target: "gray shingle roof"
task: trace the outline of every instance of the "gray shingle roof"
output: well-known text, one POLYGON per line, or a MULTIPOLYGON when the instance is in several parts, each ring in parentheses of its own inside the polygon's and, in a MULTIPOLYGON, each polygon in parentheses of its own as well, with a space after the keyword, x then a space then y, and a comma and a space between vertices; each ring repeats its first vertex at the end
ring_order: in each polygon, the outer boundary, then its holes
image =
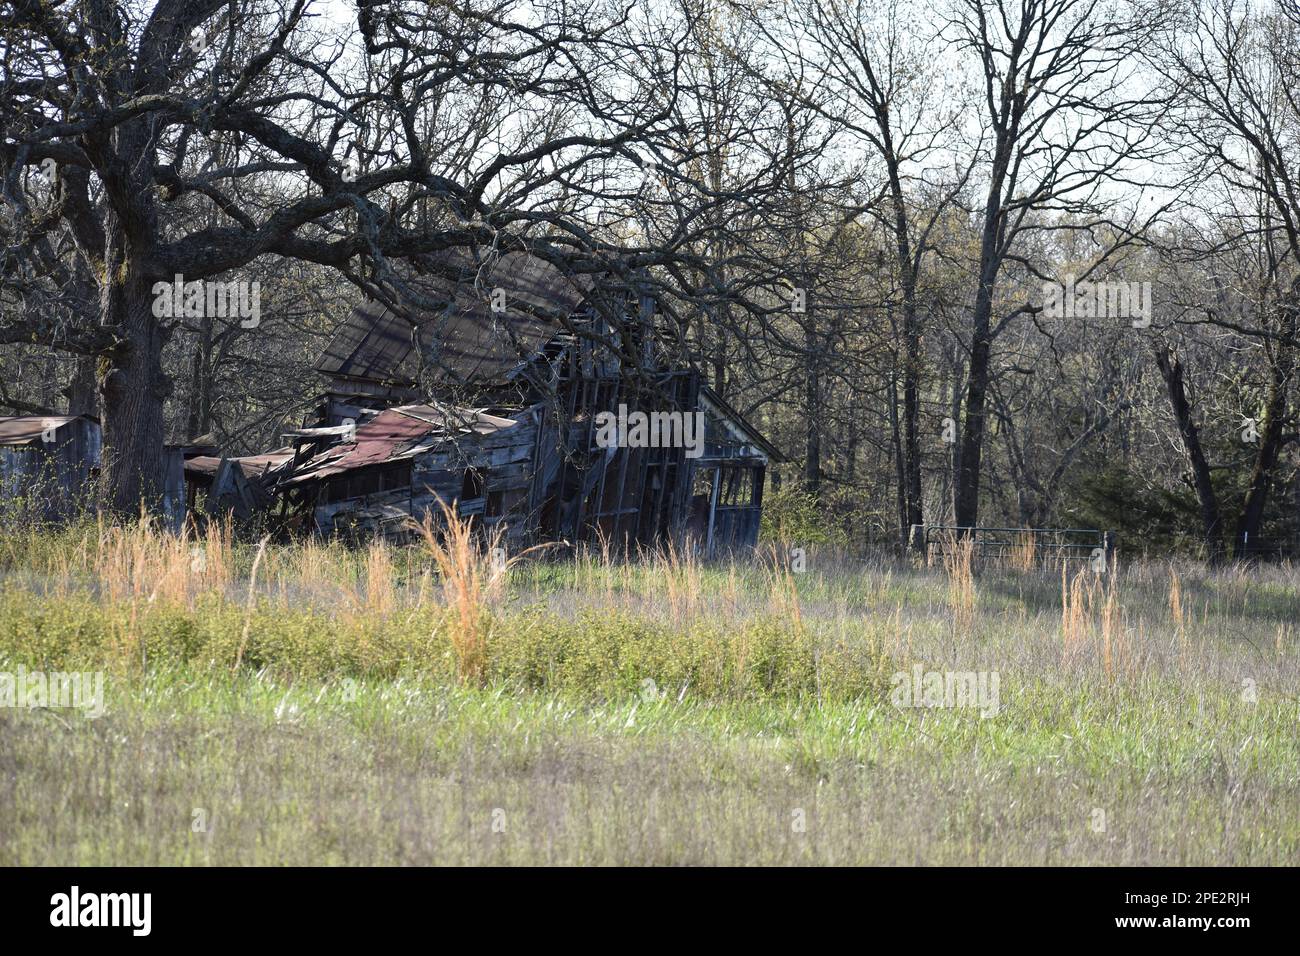
POLYGON ((407 279, 422 302, 404 301, 396 312, 374 301, 361 305, 342 323, 315 368, 327 376, 397 385, 415 384, 423 362, 426 374, 434 379, 458 384, 503 382, 510 371, 532 357, 561 330, 560 320, 573 314, 582 303, 591 284, 587 277, 568 277, 555 266, 526 252, 513 252, 477 261, 459 249, 423 263, 437 270, 407 279), (494 298, 505 310, 493 311, 494 298))

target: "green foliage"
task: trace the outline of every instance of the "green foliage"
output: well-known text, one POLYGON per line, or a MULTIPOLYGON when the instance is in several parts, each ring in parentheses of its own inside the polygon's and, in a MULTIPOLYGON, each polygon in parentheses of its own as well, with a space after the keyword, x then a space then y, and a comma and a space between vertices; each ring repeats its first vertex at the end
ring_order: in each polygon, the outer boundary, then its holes
POLYGON ((615 699, 629 693, 712 700, 756 700, 812 698, 841 700, 882 696, 886 682, 887 659, 863 647, 824 637, 787 620, 767 616, 731 623, 713 619, 698 620, 687 627, 621 614, 583 612, 575 622, 537 613, 501 621, 489 643, 492 679, 534 690, 561 690, 590 699, 615 699))
POLYGON ((1189 489, 1170 492, 1129 471, 1121 464, 1109 464, 1101 467, 1077 469, 1061 510, 1066 524, 1073 527, 1118 531, 1117 545, 1127 552, 1153 555, 1192 551, 1199 547, 1199 510, 1194 493, 1189 489))
MULTIPOLYGON (((1193 489, 1186 482, 1173 485, 1173 490, 1154 482, 1150 476, 1134 473, 1120 463, 1109 462, 1098 466, 1078 469, 1063 498, 1061 513, 1066 524, 1075 527, 1090 527, 1118 531, 1118 545, 1127 552, 1156 556, 1175 554, 1199 555, 1203 547, 1202 520, 1199 503, 1193 489)), ((1206 442, 1213 461, 1234 461, 1234 467, 1215 470, 1213 480, 1223 523, 1223 542, 1226 546, 1248 490, 1252 465, 1251 454, 1226 442, 1206 442)), ((1283 538, 1294 536, 1300 527, 1283 489, 1274 488, 1268 499, 1260 538, 1283 538)))
POLYGON ((848 543, 848 534, 832 515, 820 505, 816 497, 795 486, 788 485, 778 490, 767 493, 764 498, 760 539, 780 543, 797 543, 801 545, 843 545, 848 543))
MULTIPOLYGON (((288 680, 342 676, 384 680, 410 674, 438 684, 456 684, 456 670, 445 617, 429 610, 401 610, 385 616, 290 609, 263 604, 250 611, 207 595, 191 608, 179 604, 103 603, 88 595, 67 595, 51 601, 18 588, 0 590, 0 654, 44 670, 109 668, 128 673, 140 663, 231 671, 238 659, 248 672, 268 671, 288 680)), ((494 614, 489 624, 487 669, 491 681, 531 690, 568 693, 586 699, 614 699, 648 690, 710 700, 823 698, 841 700, 883 696, 889 661, 861 642, 855 645, 790 621, 764 616, 733 622, 703 619, 684 629, 673 623, 624 613, 583 612, 575 619, 528 610, 494 614)))

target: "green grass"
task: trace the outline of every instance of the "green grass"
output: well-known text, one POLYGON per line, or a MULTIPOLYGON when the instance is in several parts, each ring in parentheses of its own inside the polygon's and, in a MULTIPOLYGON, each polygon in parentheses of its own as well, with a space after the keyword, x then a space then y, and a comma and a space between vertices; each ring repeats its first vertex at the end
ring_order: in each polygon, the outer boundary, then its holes
POLYGON ((1120 569, 1109 626, 1100 589, 1091 594, 1073 645, 1063 643, 1060 572, 980 575, 973 618, 955 615, 942 571, 814 556, 807 575, 784 575, 759 566, 619 565, 587 560, 518 566, 502 594, 482 596, 486 667, 481 682, 462 679, 448 629, 454 626, 419 552, 315 554, 327 573, 308 573, 289 550, 271 553, 248 601, 249 553, 232 548, 226 576, 175 582, 164 554, 126 570, 86 560, 81 570, 48 544, 26 556, 11 545, 0 586, 0 669, 104 669, 108 713, 93 721, 72 710, 0 709, 0 864, 735 864, 1290 864, 1300 857, 1300 575, 1292 568, 1211 571, 1191 565, 1144 564, 1120 569), (974 708, 904 708, 890 698, 891 675, 912 668, 998 672, 999 711, 986 719, 974 708), (1170 614, 1171 569, 1180 577, 1182 621, 1170 614))
POLYGON ((584 704, 566 696, 493 687, 469 690, 409 680, 287 684, 254 675, 229 677, 161 669, 110 694, 110 713, 96 720, 21 711, 1 717, 5 753, 0 776, 0 863, 154 864, 571 863, 1288 864, 1300 848, 1294 707, 1279 701, 1243 708, 1227 695, 1188 706, 1177 687, 1148 686, 1123 694, 1064 696, 1053 686, 1024 687, 993 720, 947 709, 904 714, 883 703, 609 701, 584 704), (1105 810, 1105 832, 1094 831, 1095 809, 1105 810))

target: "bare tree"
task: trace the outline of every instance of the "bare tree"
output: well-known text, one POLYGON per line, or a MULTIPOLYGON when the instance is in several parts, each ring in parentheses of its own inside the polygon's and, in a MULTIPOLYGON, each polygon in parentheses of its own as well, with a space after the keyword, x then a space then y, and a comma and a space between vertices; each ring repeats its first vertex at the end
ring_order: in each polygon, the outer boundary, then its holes
MULTIPOLYGON (((1199 230, 1204 238, 1183 252, 1223 266, 1224 256, 1239 248, 1252 266, 1236 295, 1207 297, 1183 310, 1191 322, 1204 322, 1254 339, 1266 358, 1268 378, 1247 491, 1231 533, 1235 551, 1258 536, 1286 437, 1296 362, 1297 324, 1300 316, 1300 100, 1296 91, 1300 73, 1300 6, 1293 0, 1261 7, 1237 0, 1188 3, 1150 54, 1155 64, 1177 78, 1181 93, 1174 132, 1202 180, 1201 202, 1217 214, 1214 226, 1199 230)), ((1220 506, 1197 433, 1183 426, 1187 414, 1178 361, 1161 351, 1158 356, 1201 501, 1207 546, 1214 555, 1221 550, 1220 506)))
POLYGON ((575 271, 628 273, 682 260, 699 220, 685 212, 666 235, 603 237, 595 231, 599 210, 637 199, 650 170, 684 194, 696 184, 671 172, 682 137, 671 116, 688 29, 600 0, 576 4, 547 0, 523 10, 510 0, 476 0, 468 4, 365 1, 358 5, 356 33, 321 27, 308 0, 163 0, 149 7, 98 1, 54 3, 13 0, 4 4, 4 143, 0 150, 8 205, 5 275, 11 293, 31 295, 32 253, 59 228, 72 237, 98 282, 96 307, 55 322, 33 322, 30 308, 0 332, 4 341, 38 341, 99 356, 106 456, 115 508, 131 512, 160 489, 165 403, 173 384, 161 361, 175 321, 155 314, 155 285, 181 275, 188 284, 231 273, 266 255, 297 259, 341 270, 370 293, 416 295, 390 262, 454 247, 476 247, 498 253, 523 248, 575 271), (34 210, 27 186, 34 174, 53 168, 54 188, 35 187, 49 205, 34 210))
POLYGON ((968 369, 954 484, 954 518, 959 527, 978 525, 981 470, 993 343, 1014 320, 1040 308, 1029 300, 996 315, 998 282, 1005 263, 1015 257, 1018 240, 1043 226, 1037 216, 1048 211, 1080 217, 1078 228, 1117 224, 1124 241, 1141 231, 1156 215, 1140 222, 1135 210, 1115 216, 1116 199, 1103 188, 1124 178, 1129 163, 1162 146, 1153 139, 1156 115, 1165 98, 1135 75, 1138 54, 1158 23, 1158 9, 1139 4, 1114 4, 1093 0, 1029 0, 1019 3, 960 0, 948 27, 956 49, 973 63, 984 109, 981 150, 985 191, 979 214, 981 229, 970 329, 968 369))

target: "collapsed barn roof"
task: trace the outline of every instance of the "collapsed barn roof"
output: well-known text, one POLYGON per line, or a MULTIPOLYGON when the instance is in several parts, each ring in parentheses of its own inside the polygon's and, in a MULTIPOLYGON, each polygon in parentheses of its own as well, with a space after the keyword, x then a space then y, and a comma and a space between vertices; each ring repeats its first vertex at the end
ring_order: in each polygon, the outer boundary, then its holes
POLYGON ((185 459, 184 467, 187 475, 211 477, 215 475, 223 461, 230 461, 238 465, 246 477, 259 477, 294 457, 294 448, 282 448, 267 453, 226 459, 219 456, 200 455, 185 459))
MULTIPOLYGON (((315 367, 345 393, 349 382, 401 387, 408 401, 423 372, 429 385, 480 386, 506 384, 556 346, 572 341, 564 322, 590 300, 597 284, 591 275, 569 275, 550 262, 522 250, 484 257, 464 250, 450 250, 422 260, 424 272, 407 280, 416 297, 405 299, 393 309, 373 300, 356 307, 342 323, 315 367), (495 308, 493 298, 498 291, 502 294, 495 308)), ((701 396, 731 428, 775 460, 784 461, 786 457, 734 408, 702 381, 701 396)))
POLYGON ((242 458, 191 457, 185 464, 194 486, 205 487, 204 511, 248 517, 277 512, 281 526, 354 537, 376 534, 398 537, 445 505, 487 527, 502 527, 509 542, 605 539, 650 544, 675 536, 695 538, 710 555, 720 548, 752 546, 757 539, 766 467, 781 454, 738 412, 710 390, 695 367, 655 334, 653 300, 621 282, 569 274, 546 260, 522 251, 481 257, 465 251, 424 258, 396 289, 391 306, 370 300, 345 318, 315 368, 329 381, 314 420, 281 432, 281 449, 242 458), (600 413, 631 405, 683 416, 666 439, 607 442, 597 425, 600 413), (698 440, 688 437, 687 424, 699 421, 698 440))
POLYGON ((271 479, 267 484, 289 486, 330 477, 348 471, 411 458, 459 435, 487 435, 518 424, 514 420, 495 416, 481 410, 438 404, 411 404, 383 410, 365 422, 351 426, 293 429, 285 436, 306 439, 343 439, 314 454, 301 456, 295 447, 285 447, 263 454, 224 459, 211 456, 197 456, 185 461, 186 474, 201 481, 215 477, 224 461, 236 464, 246 478, 271 479))
POLYGON ((366 381, 389 385, 415 385, 423 369, 432 380, 461 385, 505 381, 562 330, 562 321, 577 310, 591 289, 591 277, 568 275, 556 266, 527 252, 511 252, 485 257, 454 249, 423 263, 428 272, 408 278, 409 293, 393 308, 373 300, 358 306, 341 325, 315 367, 319 372, 337 379, 366 381))
POLYGON ((386 409, 367 422, 356 426, 354 439, 332 446, 301 465, 285 484, 294 484, 322 479, 350 470, 412 458, 442 442, 452 440, 458 435, 486 435, 519 424, 513 420, 494 416, 478 410, 431 404, 416 404, 386 409))

